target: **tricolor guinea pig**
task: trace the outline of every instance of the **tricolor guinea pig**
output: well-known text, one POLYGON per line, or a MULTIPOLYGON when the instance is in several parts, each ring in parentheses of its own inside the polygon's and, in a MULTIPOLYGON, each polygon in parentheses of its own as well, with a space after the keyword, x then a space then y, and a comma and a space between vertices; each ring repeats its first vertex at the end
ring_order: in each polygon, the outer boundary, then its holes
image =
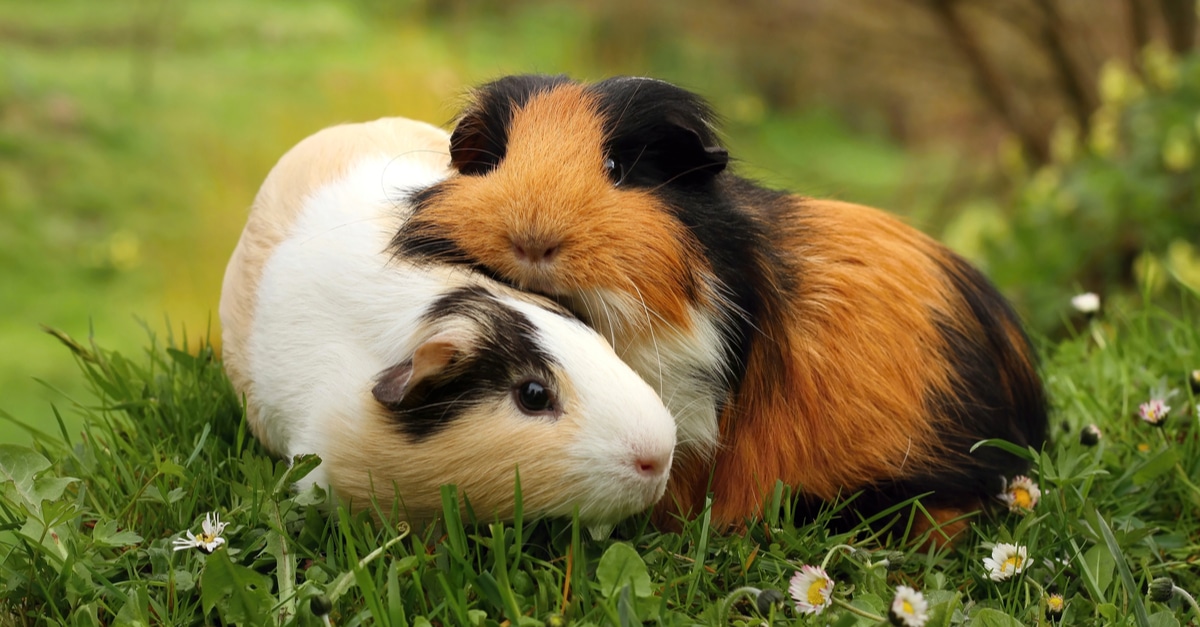
POLYGON ((575 508, 588 523, 608 524, 653 505, 664 493, 675 444, 675 422, 649 385, 620 360, 603 338, 554 302, 509 288, 462 267, 412 262, 389 251, 389 242, 410 209, 401 199, 450 175, 446 132, 405 119, 335 126, 305 139, 283 156, 263 183, 226 272, 220 307, 226 370, 244 399, 250 428, 272 452, 286 456, 316 452, 323 462, 305 481, 329 485, 337 496, 362 509, 375 497, 388 504, 396 497, 407 520, 428 519, 441 511, 440 485, 455 483, 477 513, 510 517, 514 510, 514 480, 519 474, 524 512, 537 516, 571 515, 575 508))
POLYGON ((730 172, 728 152, 719 144, 710 107, 689 91, 658 80, 622 77, 584 85, 563 77, 513 76, 479 87, 451 134, 450 153, 455 175, 413 196, 414 210, 392 241, 397 254, 472 267, 527 291, 551 295, 611 340, 619 355, 658 390, 678 423, 678 446, 672 478, 658 512, 663 519, 696 513, 711 489, 713 522, 734 526, 755 515, 779 479, 815 504, 859 492, 859 512, 875 511, 919 494, 939 523, 978 509, 1002 491, 1005 478, 1027 471, 1027 462, 996 447, 970 448, 981 439, 1000 438, 1024 447, 1043 445, 1047 406, 1031 346, 1010 306, 980 272, 939 243, 877 209, 768 190, 730 172))

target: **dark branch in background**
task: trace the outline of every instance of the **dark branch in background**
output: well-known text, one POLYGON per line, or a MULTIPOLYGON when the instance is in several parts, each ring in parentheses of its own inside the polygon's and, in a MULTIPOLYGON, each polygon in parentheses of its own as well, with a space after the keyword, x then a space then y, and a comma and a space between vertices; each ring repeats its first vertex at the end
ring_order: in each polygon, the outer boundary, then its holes
POLYGON ((1098 104, 1094 91, 1090 87, 1092 81, 1081 72, 1068 50, 1069 31, 1054 0, 1033 0, 1042 14, 1042 23, 1039 29, 1039 39, 1051 61, 1073 116, 1080 129, 1088 129, 1091 114, 1098 104))
POLYGON ((1145 0, 1124 0, 1129 28, 1129 34, 1131 49, 1129 55, 1136 70, 1140 73, 1142 66, 1140 59, 1142 51, 1149 42, 1149 26, 1145 0))
POLYGON ((1168 43, 1172 51, 1180 55, 1190 52, 1194 48, 1197 16, 1195 0, 1160 0, 1159 4, 1167 32, 1168 43))
POLYGON ((1028 156, 1038 163, 1046 162, 1048 156, 1048 146, 1045 136, 1031 128, 1022 117, 1017 108, 1015 92, 987 57, 973 34, 967 27, 956 9, 957 0, 929 0, 928 5, 945 31, 951 43, 963 56, 972 69, 978 90, 990 107, 999 115, 1010 130, 1016 134, 1028 156))

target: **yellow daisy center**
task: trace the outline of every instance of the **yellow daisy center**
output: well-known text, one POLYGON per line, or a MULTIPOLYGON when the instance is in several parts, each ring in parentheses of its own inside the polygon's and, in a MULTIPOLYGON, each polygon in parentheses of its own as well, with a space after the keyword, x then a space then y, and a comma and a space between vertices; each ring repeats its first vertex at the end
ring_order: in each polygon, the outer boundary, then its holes
POLYGON ((1056 596, 1051 596, 1048 600, 1048 605, 1052 610, 1056 611, 1061 610, 1064 604, 1064 600, 1060 597, 1056 596))
POLYGON ((816 578, 810 585, 807 592, 807 599, 809 604, 815 606, 824 604, 825 600, 825 597, 822 590, 825 586, 825 580, 821 578, 816 578))
POLYGON ((202 533, 197 536, 197 540, 202 543, 207 544, 214 542, 217 536, 213 534, 202 533))
POLYGON ((1011 493, 1014 503, 1019 507, 1025 509, 1032 509, 1032 495, 1028 490, 1022 487, 1015 487, 1011 489, 1011 493))
POLYGON ((1014 573, 1021 568, 1023 561, 1020 555, 1014 554, 1006 559, 1003 565, 1003 569, 1007 572, 1010 566, 1011 566, 1014 573))
POLYGON ((902 607, 903 613, 908 614, 913 614, 914 610, 913 606, 910 601, 906 600, 902 600, 902 607))

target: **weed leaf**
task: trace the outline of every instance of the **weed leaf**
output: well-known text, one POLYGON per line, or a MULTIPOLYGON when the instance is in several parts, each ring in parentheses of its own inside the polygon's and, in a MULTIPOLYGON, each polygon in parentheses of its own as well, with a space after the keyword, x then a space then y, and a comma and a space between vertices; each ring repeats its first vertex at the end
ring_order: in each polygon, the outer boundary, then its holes
POLYGON ((634 548, 624 543, 615 543, 606 550, 602 556, 596 574, 603 594, 608 598, 613 598, 625 585, 629 585, 636 597, 647 597, 651 595, 651 583, 646 566, 642 558, 634 548))

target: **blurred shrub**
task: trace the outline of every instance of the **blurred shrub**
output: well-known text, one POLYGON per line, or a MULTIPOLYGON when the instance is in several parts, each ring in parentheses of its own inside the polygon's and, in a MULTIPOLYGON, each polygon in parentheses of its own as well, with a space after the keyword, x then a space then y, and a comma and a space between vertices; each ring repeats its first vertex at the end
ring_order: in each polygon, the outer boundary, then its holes
POLYGON ((1200 134, 1200 55, 1176 60, 1164 48, 1152 46, 1145 50, 1140 77, 1113 62, 1105 67, 1098 82, 1102 103, 1092 116, 1086 132, 1064 122, 1054 135, 1052 163, 1027 173, 1017 157, 1007 159, 1007 168, 1017 179, 1017 191, 1000 228, 992 229, 985 242, 983 264, 1037 330, 1050 333, 1061 327, 1071 294, 1089 290, 1111 299, 1146 291, 1153 293, 1163 290, 1171 280, 1200 292, 1200 205, 1197 193, 1200 179, 1197 145, 1200 134))

